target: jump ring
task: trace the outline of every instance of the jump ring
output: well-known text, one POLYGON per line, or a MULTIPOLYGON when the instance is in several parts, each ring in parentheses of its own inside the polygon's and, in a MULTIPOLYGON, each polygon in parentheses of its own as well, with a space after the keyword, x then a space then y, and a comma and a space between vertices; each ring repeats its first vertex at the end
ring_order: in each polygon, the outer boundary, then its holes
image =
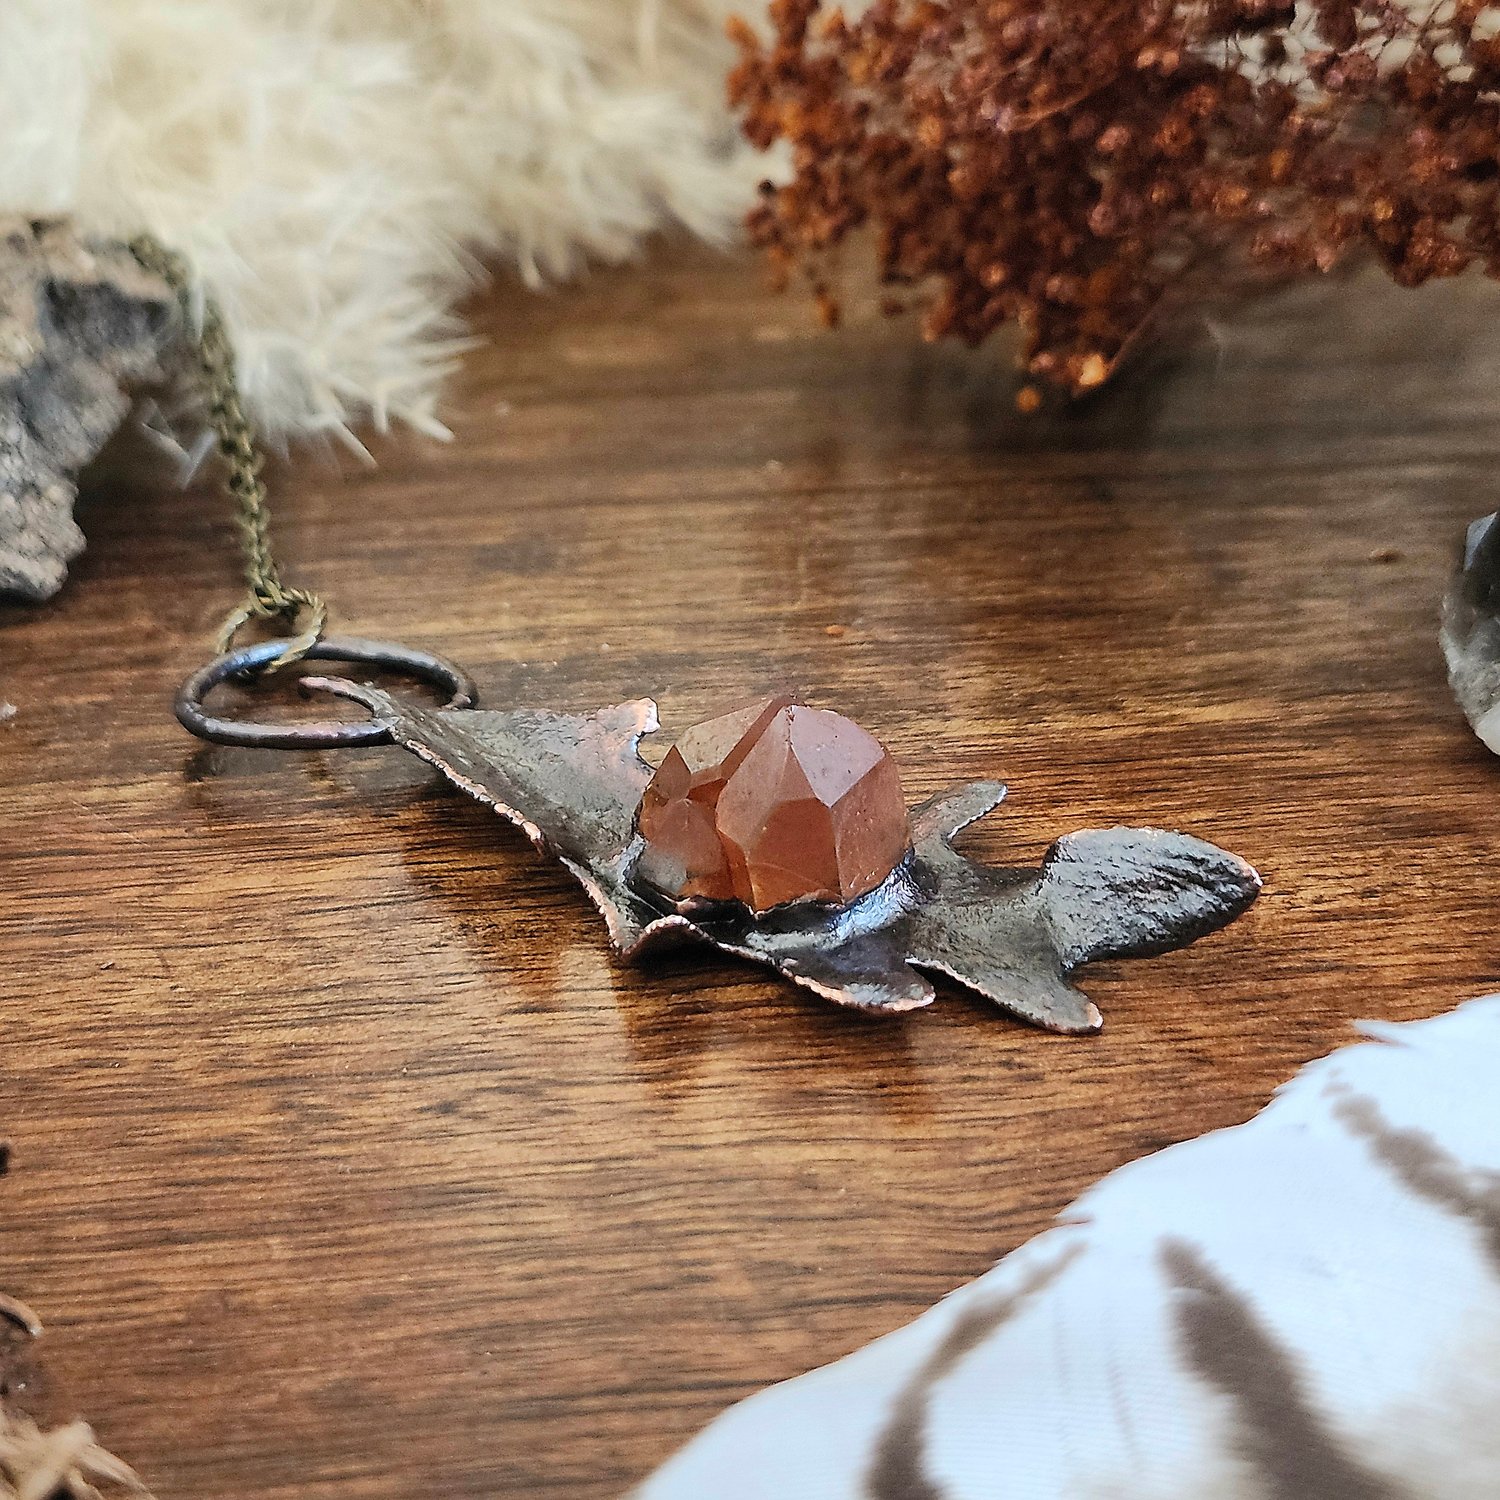
MULTIPOLYGON (((321 722, 299 726, 226 719, 213 716, 204 708, 204 700, 215 687, 232 677, 244 676, 262 670, 300 643, 299 638, 276 638, 250 644, 224 653, 194 673, 180 689, 173 707, 178 720, 191 734, 216 743, 243 747, 288 749, 323 749, 380 745, 392 742, 389 727, 377 720, 359 723, 321 722)), ((348 637, 332 637, 313 641, 302 654, 309 659, 365 664, 411 676, 449 694, 446 708, 467 708, 477 700, 474 681, 458 666, 437 655, 395 643, 348 637)))

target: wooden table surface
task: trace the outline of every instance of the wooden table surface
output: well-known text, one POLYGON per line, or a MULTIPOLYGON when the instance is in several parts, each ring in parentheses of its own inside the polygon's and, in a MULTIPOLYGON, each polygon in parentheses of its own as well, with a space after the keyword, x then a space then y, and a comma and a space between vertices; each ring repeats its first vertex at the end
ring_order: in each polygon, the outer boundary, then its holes
POLYGON ((1497 954, 1489 873, 1499 772, 1449 702, 1435 640, 1435 605, 1463 523, 1495 505, 1500 426, 1499 292, 1481 282, 1403 294, 1375 280, 1307 287, 1216 320, 1203 348, 1063 413, 1017 416, 1007 350, 933 348, 861 308, 832 336, 745 264, 682 248, 546 298, 499 287, 473 311, 488 338, 452 392, 453 444, 392 439, 374 469, 307 453, 277 479, 281 547, 291 571, 335 599, 342 629, 425 644, 473 666, 488 702, 583 708, 653 692, 669 730, 783 684, 858 716, 896 751, 913 798, 960 778, 1003 775, 1013 793, 969 847, 999 860, 1031 858, 1061 831, 1116 821, 1164 823, 1208 836, 1255 861, 1268 884, 1248 917, 1184 953, 1087 974, 1107 1028, 1089 1040, 1043 1035, 949 989, 929 1011, 879 1022, 836 1011, 752 968, 689 954, 641 972, 616 963, 581 892, 498 821, 394 749, 305 756, 198 747, 166 707, 237 587, 223 503, 212 489, 112 484, 83 510, 91 547, 54 604, 0 609, 1 693, 18 711, 0 730, 0 1098, 14 1162, 0 1190, 0 1285, 40 1311, 47 1403, 88 1417, 163 1497, 616 1497, 729 1401, 892 1329, 1030 1235, 1101 1173, 1168 1142, 1247 1119, 1300 1063, 1350 1039, 1354 1017, 1425 1017, 1495 984, 1497 954))

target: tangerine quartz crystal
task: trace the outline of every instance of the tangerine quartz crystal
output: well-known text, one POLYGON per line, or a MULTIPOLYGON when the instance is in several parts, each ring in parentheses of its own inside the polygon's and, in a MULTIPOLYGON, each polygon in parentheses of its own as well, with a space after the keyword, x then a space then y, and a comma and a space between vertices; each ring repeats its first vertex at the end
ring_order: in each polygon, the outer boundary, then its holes
POLYGON ((636 820, 644 845, 635 869, 639 879, 674 899, 738 900, 758 914, 798 899, 846 903, 876 888, 901 863, 911 845, 907 812, 896 764, 878 740, 846 717, 776 696, 688 729, 669 751, 645 790, 636 820))

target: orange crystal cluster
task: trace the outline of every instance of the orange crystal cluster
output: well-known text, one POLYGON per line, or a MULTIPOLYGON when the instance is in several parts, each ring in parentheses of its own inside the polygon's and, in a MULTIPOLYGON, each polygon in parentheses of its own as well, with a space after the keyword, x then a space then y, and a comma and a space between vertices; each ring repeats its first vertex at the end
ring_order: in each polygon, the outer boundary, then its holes
POLYGON ((645 844, 635 870, 640 879, 674 899, 738 900, 759 914, 790 901, 848 902, 876 888, 902 861, 910 845, 909 823, 896 764, 878 740, 848 718, 778 696, 689 728, 669 751, 645 790, 636 821, 645 844))

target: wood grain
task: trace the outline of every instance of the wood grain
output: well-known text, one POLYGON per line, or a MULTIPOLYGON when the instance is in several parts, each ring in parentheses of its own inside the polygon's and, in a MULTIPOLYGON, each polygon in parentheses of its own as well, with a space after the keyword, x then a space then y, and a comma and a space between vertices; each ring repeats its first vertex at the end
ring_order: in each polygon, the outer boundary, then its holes
POLYGON ((335 600, 344 629, 419 642, 471 665, 489 702, 582 708, 654 691, 669 729, 783 683, 858 716, 896 751, 914 798, 963 777, 1005 776, 1013 798, 972 840, 989 857, 1033 856, 1059 831, 1118 820, 1200 832, 1257 862, 1268 889, 1249 917, 1184 954, 1089 973, 1107 1030, 1083 1041, 1031 1031, 950 990, 931 1011, 884 1023, 836 1012, 754 970, 687 955, 641 973, 617 966, 577 889, 495 820, 389 749, 311 757, 198 748, 175 727, 166 704, 237 588, 223 504, 210 487, 177 493, 148 474, 100 487, 83 513, 91 550, 53 606, 0 610, 1 693, 18 711, 0 730, 3 1131, 11 1138, 0 1282, 48 1320, 40 1352, 56 1408, 82 1411, 170 1497, 616 1496, 725 1403, 891 1329, 1028 1236, 1100 1173, 1167 1142, 1246 1119, 1300 1063, 1349 1039, 1351 1018, 1428 1016, 1496 983, 1491 861, 1497 776, 1447 696, 1435 639, 1435 604, 1463 523, 1496 504, 1500 360, 1487 284, 1400 293, 1376 281, 1310 286, 1217 322, 1206 345, 1067 412, 1017 417, 1006 349, 936 349, 862 311, 829 336, 742 263, 680 249, 545 299, 500 287, 473 311, 492 341, 454 392, 455 443, 388 442, 374 470, 308 453, 278 477, 280 543, 291 571, 335 600))

